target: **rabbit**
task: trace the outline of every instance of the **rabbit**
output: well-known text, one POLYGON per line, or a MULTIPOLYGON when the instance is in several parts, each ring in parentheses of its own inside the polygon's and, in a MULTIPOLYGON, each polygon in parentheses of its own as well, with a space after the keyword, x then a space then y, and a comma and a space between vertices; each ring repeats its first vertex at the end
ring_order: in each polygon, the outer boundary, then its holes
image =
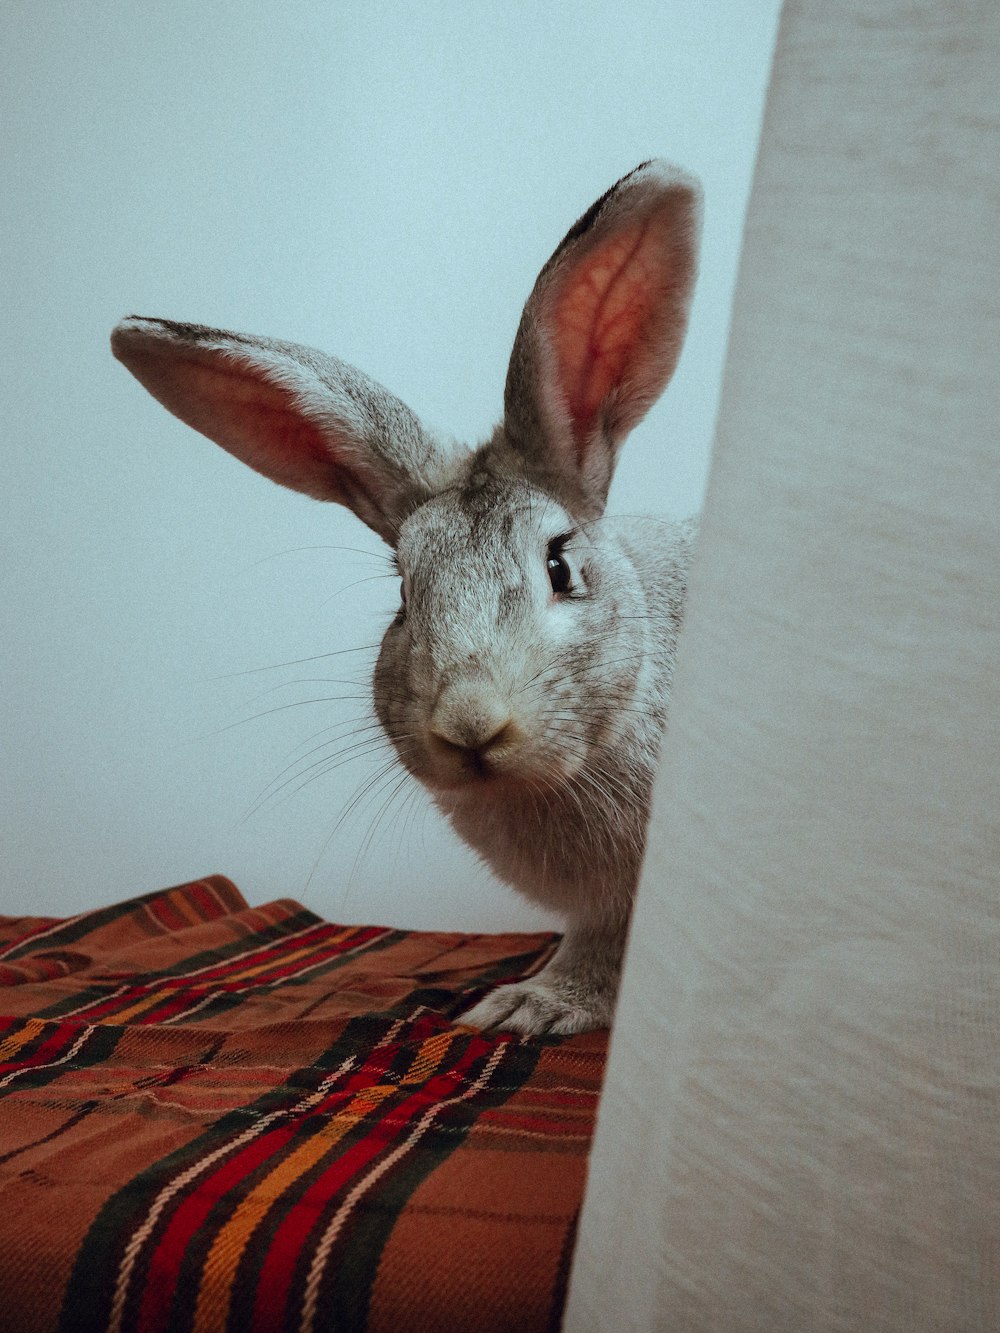
POLYGON ((399 609, 385 633, 373 677, 374 709, 404 768, 421 780, 453 827, 502 880, 566 920, 565 932, 547 965, 530 979, 496 987, 458 1020, 487 1032, 570 1034, 611 1025, 630 913, 638 879, 696 528, 695 523, 603 516, 620 445, 664 389, 679 357, 695 277, 701 221, 701 186, 682 169, 651 159, 622 178, 581 216, 543 267, 524 308, 507 373, 503 418, 486 442, 466 448, 436 437, 394 396, 350 365, 301 345, 136 315, 123 320, 112 333, 112 352, 166 408, 265 476, 312 496, 345 504, 392 548, 402 584, 399 609))

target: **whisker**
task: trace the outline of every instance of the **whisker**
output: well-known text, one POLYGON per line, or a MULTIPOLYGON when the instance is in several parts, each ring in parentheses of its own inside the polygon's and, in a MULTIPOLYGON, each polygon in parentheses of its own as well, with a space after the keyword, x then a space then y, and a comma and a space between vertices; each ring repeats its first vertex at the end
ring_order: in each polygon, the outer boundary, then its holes
POLYGON ((587 672, 598 671, 609 667, 646 659, 646 653, 644 649, 639 649, 634 652, 610 659, 601 659, 596 662, 575 664, 569 669, 568 674, 563 678, 574 679, 587 672))
POLYGON ((312 656, 288 661, 221 675, 210 678, 215 681, 238 678, 246 675, 255 674, 318 661, 331 657, 354 653, 371 651, 379 648, 380 643, 376 643, 357 647, 346 648, 312 656))
MULTIPOLYGON (((319 760, 298 770, 268 797, 264 798, 259 804, 266 804, 283 789, 307 773, 313 774, 302 781, 289 793, 289 797, 328 774, 365 755, 377 753, 381 750, 390 751, 391 759, 383 771, 389 771, 398 765, 398 758, 390 746, 390 738, 379 730, 379 734, 367 737, 341 749, 335 754, 319 760)), ((400 735, 397 739, 406 741, 413 738, 408 735, 400 735)), ((317 749, 326 748, 320 745, 317 749)))
POLYGON ((299 685, 312 684, 332 684, 361 689, 367 685, 367 679, 348 679, 313 677, 311 678, 300 678, 276 684, 251 696, 246 702, 252 704, 281 690, 292 688, 299 685))
POLYGON ((382 731, 381 724, 376 720, 371 720, 363 716, 343 720, 331 726, 312 733, 286 753, 283 758, 290 759, 311 742, 325 736, 331 737, 306 752, 299 758, 304 758, 322 748, 337 741, 335 733, 347 729, 351 734, 359 735, 365 732, 382 731))
MULTIPOLYGON (((285 799, 294 795, 315 780, 368 753, 374 753, 387 744, 381 736, 370 736, 310 764, 302 766, 302 760, 298 760, 288 766, 264 788, 240 822, 245 823, 266 806, 276 803, 281 794, 294 783, 298 784, 289 792, 285 799), (297 770, 283 782, 279 780, 293 769, 297 770)), ((324 749, 337 742, 331 741, 315 749, 324 749)))
POLYGON ((351 583, 338 588, 329 596, 322 601, 321 606, 326 606, 338 597, 351 590, 372 581, 377 581, 385 579, 393 579, 396 577, 394 571, 390 571, 387 573, 367 576, 351 583))
POLYGON ((321 861, 337 833, 345 821, 363 799, 367 796, 394 771, 396 764, 395 758, 368 778, 342 809, 324 842, 306 881, 306 889, 309 889, 321 861))
POLYGON ((362 862, 372 846, 376 832, 399 792, 412 780, 412 775, 404 770, 397 781, 390 789, 374 819, 370 823, 369 828, 356 854, 350 877, 352 881, 362 862))
POLYGON ((294 708, 329 702, 360 701, 366 699, 368 695, 341 695, 321 697, 312 699, 295 701, 269 709, 260 712, 245 718, 240 719, 206 734, 210 736, 219 735, 227 731, 282 711, 294 708))
POLYGON ((389 562, 391 558, 383 552, 378 550, 368 550, 347 546, 322 544, 302 546, 274 552, 254 562, 250 567, 255 568, 272 560, 299 553, 314 551, 332 551, 354 553, 371 559, 389 562))

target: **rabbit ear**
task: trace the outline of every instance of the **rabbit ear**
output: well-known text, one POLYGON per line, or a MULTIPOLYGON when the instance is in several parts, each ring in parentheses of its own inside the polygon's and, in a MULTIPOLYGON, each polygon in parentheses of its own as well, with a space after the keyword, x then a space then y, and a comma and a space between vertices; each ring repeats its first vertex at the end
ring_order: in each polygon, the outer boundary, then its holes
POLYGON ((505 435, 535 477, 588 517, 602 513, 620 444, 664 389, 679 357, 695 275, 701 216, 701 190, 694 178, 663 162, 646 162, 617 183, 577 221, 543 269, 524 310, 514 346, 505 390, 505 435))
POLYGON ((435 476, 445 465, 444 455, 404 404, 357 370, 327 355, 298 345, 192 325, 132 316, 118 324, 112 335, 112 352, 169 411, 269 478, 320 499, 342 502, 393 546, 401 520, 437 489, 435 476))

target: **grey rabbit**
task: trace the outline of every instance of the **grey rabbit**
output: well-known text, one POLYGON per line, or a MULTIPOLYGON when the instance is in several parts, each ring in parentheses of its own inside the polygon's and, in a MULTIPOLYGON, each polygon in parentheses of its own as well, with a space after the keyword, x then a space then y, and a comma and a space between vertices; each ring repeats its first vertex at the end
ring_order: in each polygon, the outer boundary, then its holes
POLYGON ((612 1019, 630 910, 638 878, 694 538, 694 523, 602 516, 620 445, 664 389, 679 357, 695 277, 701 217, 701 188, 687 172, 650 160, 623 177, 575 223, 542 270, 522 314, 507 374, 503 419, 485 443, 464 448, 434 437, 402 402, 350 365, 304 346, 184 323, 130 316, 112 334, 113 353, 165 407, 258 471, 288 487, 347 506, 393 548, 401 579, 401 604, 384 637, 374 674, 374 709, 403 766, 422 781, 457 832, 504 881, 566 919, 565 934, 548 964, 531 979, 497 987, 460 1019, 485 1030, 565 1034, 606 1026, 612 1019))

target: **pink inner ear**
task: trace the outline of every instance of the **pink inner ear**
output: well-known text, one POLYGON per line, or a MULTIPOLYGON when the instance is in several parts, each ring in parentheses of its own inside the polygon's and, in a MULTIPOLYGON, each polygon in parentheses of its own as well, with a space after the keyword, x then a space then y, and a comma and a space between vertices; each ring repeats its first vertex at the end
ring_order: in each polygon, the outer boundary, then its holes
POLYGON ((187 364, 187 380, 204 406, 207 421, 214 425, 216 438, 249 464, 273 476, 280 473, 292 484, 305 483, 309 478, 329 480, 333 460, 329 446, 318 428, 297 407, 290 391, 263 378, 259 369, 251 363, 228 359, 208 362, 190 360, 187 364))
POLYGON ((626 381, 645 380, 643 360, 649 356, 659 362, 658 348, 649 345, 656 335, 657 314, 663 309, 670 282, 664 266, 662 233, 651 217, 630 228, 618 231, 574 264, 554 296, 549 330, 558 376, 580 461, 603 412, 607 414, 604 424, 614 437, 626 423, 616 420, 614 412, 616 394, 626 381))

